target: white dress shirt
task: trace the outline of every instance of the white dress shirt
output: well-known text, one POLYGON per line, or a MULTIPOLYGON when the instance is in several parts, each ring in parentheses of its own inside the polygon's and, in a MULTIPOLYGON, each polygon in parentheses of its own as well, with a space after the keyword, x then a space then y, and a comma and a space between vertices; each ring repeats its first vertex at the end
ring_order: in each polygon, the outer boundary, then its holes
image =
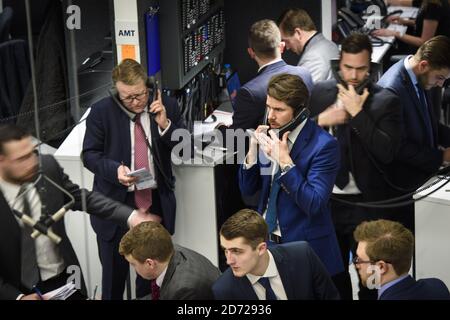
POLYGON ((259 300, 265 300, 266 295, 266 291, 263 285, 258 282, 261 277, 265 277, 269 278, 269 283, 277 298, 277 300, 287 300, 287 296, 280 276, 274 259, 269 249, 268 251, 269 257, 269 264, 263 276, 258 276, 251 274, 246 275, 252 285, 259 300))
MULTIPOLYGON (((58 245, 45 236, 42 235, 35 239, 36 257, 37 262, 40 273, 41 280, 44 281, 56 276, 65 270, 65 266, 64 261, 60 252, 58 245)), ((20 189, 20 185, 13 184, 0 179, 0 188, 4 196, 10 207, 20 212, 23 212, 23 203, 21 200, 15 201, 20 189)), ((37 221, 41 215, 41 208, 42 204, 36 189, 32 184, 28 184, 27 188, 28 192, 25 195, 30 204, 31 217, 37 221)), ((15 216, 16 219, 21 227, 23 227, 23 223, 15 216)))

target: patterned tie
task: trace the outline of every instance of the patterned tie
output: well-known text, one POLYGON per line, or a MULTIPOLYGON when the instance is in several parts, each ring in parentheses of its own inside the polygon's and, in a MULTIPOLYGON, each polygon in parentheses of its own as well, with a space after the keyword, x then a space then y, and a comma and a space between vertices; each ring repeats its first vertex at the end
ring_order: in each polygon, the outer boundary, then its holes
POLYGON ((277 202, 278 194, 280 190, 280 184, 276 181, 280 175, 280 171, 279 168, 273 178, 272 183, 271 189, 269 197, 268 205, 265 218, 268 228, 269 233, 273 232, 276 228, 277 224, 277 202))
POLYGON ((160 287, 157 285, 156 280, 157 279, 153 279, 152 281, 151 279, 151 286, 152 300, 159 300, 160 296, 160 287))
MULTIPOLYGON (((31 235, 33 229, 30 227, 24 224, 22 229, 21 242, 21 281, 25 288, 30 289, 39 282, 40 277, 36 254, 35 242, 31 235)), ((23 204, 23 208, 22 212, 26 215, 31 216, 32 210, 37 203, 38 199, 38 195, 35 189, 33 187, 27 194, 23 195, 22 200, 23 204), (26 196, 30 196, 30 203, 26 196)), ((19 192, 19 195, 25 192, 27 188, 27 184, 23 184, 19 192)))
POLYGON ((419 85, 420 84, 416 84, 418 91, 420 101, 424 116, 424 121, 426 126, 428 138, 430 143, 431 143, 431 146, 434 146, 434 140, 430 116, 427 103, 426 102, 425 94, 423 90, 419 85))
POLYGON ((264 300, 277 300, 277 298, 270 284, 270 281, 268 277, 262 277, 257 281, 265 288, 266 294, 266 299, 264 300))
MULTIPOLYGON (((149 169, 148 149, 147 149, 145 132, 142 126, 140 118, 140 114, 136 116, 134 131, 135 138, 134 151, 134 166, 135 170, 143 168, 149 169)), ((137 208, 147 210, 149 209, 152 203, 152 190, 149 188, 141 190, 135 190, 135 204, 137 208)))

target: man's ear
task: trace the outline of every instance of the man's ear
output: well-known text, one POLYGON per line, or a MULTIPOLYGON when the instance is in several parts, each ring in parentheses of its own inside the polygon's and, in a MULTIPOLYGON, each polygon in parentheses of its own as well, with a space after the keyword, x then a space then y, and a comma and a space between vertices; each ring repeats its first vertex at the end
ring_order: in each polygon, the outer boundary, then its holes
POLYGON ((257 247, 258 253, 260 256, 264 254, 267 250, 267 244, 264 240, 264 242, 261 242, 257 247))
POLYGON ((303 32, 300 28, 299 29, 298 27, 294 29, 294 34, 296 37, 296 38, 300 40, 302 38, 303 32))
POLYGON ((429 71, 430 67, 429 62, 425 60, 421 60, 418 65, 420 74, 423 74, 429 71))
POLYGON ((285 50, 286 46, 286 43, 283 41, 281 41, 279 45, 280 53, 283 54, 285 50))
POLYGON ((376 263, 377 267, 378 266, 381 275, 384 275, 389 272, 390 268, 392 268, 392 265, 389 264, 382 260, 381 260, 376 263))
POLYGON ((150 268, 155 269, 157 264, 157 261, 153 259, 147 258, 144 263, 150 267, 150 268))
POLYGON ((256 54, 255 53, 253 49, 251 48, 247 48, 247 51, 249 55, 251 58, 251 59, 255 59, 256 54))

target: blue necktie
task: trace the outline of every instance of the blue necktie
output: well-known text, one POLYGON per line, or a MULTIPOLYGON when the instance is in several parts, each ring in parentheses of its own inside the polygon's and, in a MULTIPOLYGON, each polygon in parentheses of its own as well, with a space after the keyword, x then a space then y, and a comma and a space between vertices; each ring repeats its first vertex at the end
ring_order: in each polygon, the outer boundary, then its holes
POLYGON ((280 188, 280 184, 276 181, 280 175, 281 170, 277 170, 277 171, 274 177, 273 177, 271 189, 269 197, 268 205, 265 218, 268 228, 269 233, 273 232, 276 228, 277 224, 277 199, 280 188))
POLYGON ((427 132, 431 146, 434 146, 434 141, 432 128, 430 116, 426 101, 425 94, 423 90, 419 85, 420 84, 416 84, 418 91, 420 101, 421 105, 424 115, 424 119, 427 131, 427 132))
POLYGON ((266 294, 266 300, 277 300, 277 298, 270 284, 270 282, 268 277, 262 277, 257 281, 265 288, 266 294))

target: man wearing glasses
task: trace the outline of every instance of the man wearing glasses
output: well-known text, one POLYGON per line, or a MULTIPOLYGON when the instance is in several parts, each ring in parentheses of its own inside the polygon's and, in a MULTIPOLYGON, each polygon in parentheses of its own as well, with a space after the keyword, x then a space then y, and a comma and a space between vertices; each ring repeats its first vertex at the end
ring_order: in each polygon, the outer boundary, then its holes
MULTIPOLYGON (((95 174, 93 189, 130 206, 146 211, 153 221, 161 222, 168 231, 173 235, 175 220, 175 206, 174 181, 171 165, 171 151, 177 142, 171 140, 172 132, 182 125, 176 101, 161 94, 149 81, 145 70, 139 63, 131 59, 125 59, 112 70, 113 89, 110 96, 103 99, 94 104, 86 121, 86 132, 84 140, 82 157, 85 167, 95 174), (130 176, 129 173, 141 169, 149 173, 145 184, 135 176, 130 176)), ((96 233, 102 270, 102 299, 122 300, 126 277, 129 271, 129 264, 118 252, 119 242, 127 230, 110 223, 93 218, 91 224, 96 233)), ((137 298, 149 294, 151 287, 149 283, 138 276, 136 284, 137 298)))
POLYGON ((354 237, 358 244, 356 255, 353 260, 354 265, 358 271, 362 285, 371 289, 378 289, 378 300, 446 300, 450 299, 450 294, 445 284, 440 280, 435 278, 423 279, 417 281, 408 274, 411 267, 412 258, 414 247, 414 237, 411 231, 398 222, 380 219, 379 220, 361 223, 354 231, 354 237))

